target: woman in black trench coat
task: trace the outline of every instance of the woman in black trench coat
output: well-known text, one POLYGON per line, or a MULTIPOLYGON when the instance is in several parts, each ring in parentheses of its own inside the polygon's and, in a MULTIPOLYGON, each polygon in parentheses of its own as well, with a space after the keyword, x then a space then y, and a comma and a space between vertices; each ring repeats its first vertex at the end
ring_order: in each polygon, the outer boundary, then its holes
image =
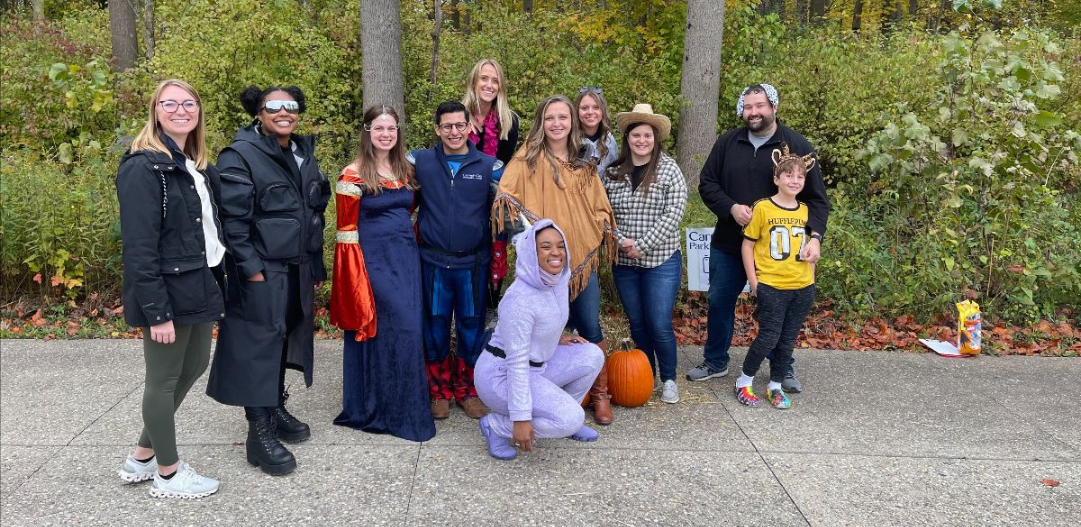
POLYGON ((221 217, 230 253, 226 260, 227 271, 238 280, 232 280, 207 389, 208 395, 225 404, 244 407, 249 429, 246 445, 247 461, 272 475, 291 473, 297 465, 294 456, 278 441, 298 442, 310 439, 310 428, 285 410, 284 369, 303 370, 307 386, 312 384, 314 320, 314 294, 327 276, 322 254, 325 209, 330 197, 329 181, 319 168, 314 153, 314 137, 294 135, 300 115, 305 109, 305 96, 297 86, 259 88, 252 86, 242 92, 240 98, 245 110, 255 118, 251 125, 238 131, 232 144, 221 152, 217 165, 222 178, 221 217))

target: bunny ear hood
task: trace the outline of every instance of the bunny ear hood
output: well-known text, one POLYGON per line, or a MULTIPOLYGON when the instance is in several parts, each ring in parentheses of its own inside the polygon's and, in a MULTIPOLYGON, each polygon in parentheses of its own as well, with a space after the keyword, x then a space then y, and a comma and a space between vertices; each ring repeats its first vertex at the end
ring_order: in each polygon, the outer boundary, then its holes
MULTIPOLYGON (((549 227, 554 227, 566 242, 566 237, 562 230, 549 219, 542 219, 533 223, 531 227, 514 237, 513 241, 517 256, 515 267, 515 279, 519 280, 536 289, 548 289, 552 287, 545 284, 541 276, 544 272, 539 265, 536 240, 537 233, 549 227)), ((557 286, 567 287, 570 279, 569 264, 570 260, 569 247, 565 259, 566 263, 560 273, 557 286)))

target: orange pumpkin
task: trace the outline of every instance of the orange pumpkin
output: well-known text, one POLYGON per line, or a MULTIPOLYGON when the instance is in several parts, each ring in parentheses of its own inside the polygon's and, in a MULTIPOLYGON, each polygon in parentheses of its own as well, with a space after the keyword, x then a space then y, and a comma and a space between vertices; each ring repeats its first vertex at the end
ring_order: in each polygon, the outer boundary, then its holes
POLYGON ((609 392, 613 403, 625 407, 636 407, 641 406, 648 402, 653 392, 653 374, 646 354, 641 349, 629 349, 629 344, 625 342, 622 349, 613 351, 606 360, 609 392))

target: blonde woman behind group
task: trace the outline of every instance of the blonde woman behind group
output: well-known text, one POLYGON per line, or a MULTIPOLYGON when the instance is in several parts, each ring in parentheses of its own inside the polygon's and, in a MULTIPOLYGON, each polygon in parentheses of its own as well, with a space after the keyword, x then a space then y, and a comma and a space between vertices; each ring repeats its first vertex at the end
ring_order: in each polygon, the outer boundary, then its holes
MULTIPOLYGON (((542 219, 551 219, 563 230, 569 255, 570 285, 570 322, 580 337, 605 349, 604 337, 599 323, 600 293, 596 270, 600 264, 602 246, 610 257, 615 252, 614 221, 611 207, 594 165, 579 158, 581 135, 573 103, 562 94, 547 98, 538 105, 531 128, 521 149, 514 155, 501 180, 493 209, 493 228, 497 233, 506 230, 508 222, 524 216, 530 223, 542 219)), ((590 391, 595 420, 600 425, 610 424, 612 420, 607 384, 607 371, 602 369, 590 391)))
MULTIPOLYGON (((508 164, 517 147, 519 138, 519 118, 510 108, 507 95, 507 81, 502 69, 494 59, 486 58, 477 62, 470 73, 466 85, 466 91, 462 102, 468 111, 469 129, 468 140, 474 144, 478 150, 501 161, 504 165, 508 164)), ((488 278, 487 306, 494 311, 499 302, 504 277, 508 270, 506 249, 507 241, 499 236, 492 244, 490 270, 488 278)))
POLYGON ((214 323, 225 315, 219 268, 226 250, 218 216, 220 179, 207 160, 204 117, 198 93, 187 83, 173 78, 159 84, 150 100, 148 120, 119 165, 116 183, 123 248, 123 299, 126 323, 143 329, 143 346, 146 375, 142 403, 143 430, 132 453, 128 455, 118 475, 128 484, 151 480, 150 496, 172 498, 201 498, 218 491, 219 481, 201 476, 178 456, 174 414, 193 385, 208 367, 214 323))

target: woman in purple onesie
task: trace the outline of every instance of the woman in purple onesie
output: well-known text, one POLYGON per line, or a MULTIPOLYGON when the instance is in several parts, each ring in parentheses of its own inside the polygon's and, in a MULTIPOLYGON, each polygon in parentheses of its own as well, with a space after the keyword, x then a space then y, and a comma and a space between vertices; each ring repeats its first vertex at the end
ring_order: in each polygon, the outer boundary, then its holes
POLYGON ((479 421, 480 431, 486 439, 490 455, 498 459, 511 460, 517 456, 516 446, 527 452, 532 451, 535 438, 570 438, 578 441, 595 442, 599 436, 596 431, 584 425, 584 412, 580 403, 592 385, 604 362, 604 355, 599 347, 575 336, 562 336, 569 314, 568 287, 571 273, 567 267, 568 256, 563 232, 549 219, 541 219, 514 239, 517 256, 515 278, 498 307, 499 318, 492 338, 476 364, 475 383, 478 395, 491 412, 479 421))

